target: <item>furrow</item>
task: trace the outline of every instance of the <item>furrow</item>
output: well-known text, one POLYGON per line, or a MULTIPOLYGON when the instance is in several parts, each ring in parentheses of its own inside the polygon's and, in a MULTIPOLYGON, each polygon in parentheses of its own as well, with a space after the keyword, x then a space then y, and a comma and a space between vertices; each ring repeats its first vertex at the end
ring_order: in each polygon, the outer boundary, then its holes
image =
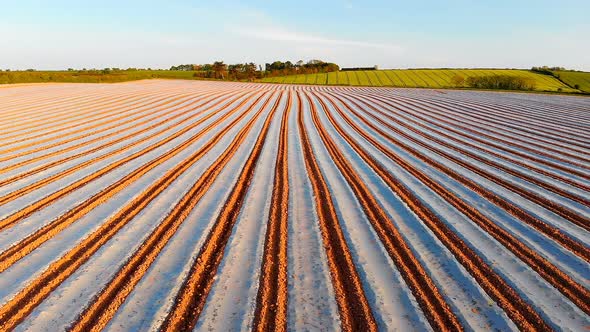
POLYGON ((334 204, 327 184, 316 160, 303 120, 303 104, 299 90, 297 94, 299 107, 298 114, 298 123, 306 167, 313 188, 315 203, 319 220, 321 233, 327 257, 341 320, 341 329, 345 331, 377 331, 376 322, 361 284, 360 278, 353 261, 336 213, 334 204))
MULTIPOLYGON (((100 331, 105 327, 146 272, 159 254, 181 225, 188 214, 207 190, 209 184, 213 182, 226 164, 237 150, 233 148, 239 145, 259 116, 263 112, 271 98, 269 96, 256 114, 240 131, 226 150, 203 174, 183 197, 176 206, 156 228, 150 234, 141 246, 111 280, 108 284, 78 318, 70 330, 75 331, 100 331)), ((191 165, 206 153, 224 135, 218 135, 210 141, 214 144, 209 144, 197 152, 192 159, 191 165)), ((158 193, 149 193, 153 190, 149 189, 145 191, 151 195, 138 197, 135 202, 141 202, 141 206, 146 206, 158 193)), ((130 213, 134 216, 142 209, 135 209, 134 212, 120 213, 128 222, 130 213)), ((181 175, 190 165, 174 171, 181 175)), ((160 188, 160 184, 154 184, 152 188, 160 188)), ((227 126, 228 130, 234 126, 227 126)), ((97 234, 98 238, 103 235, 97 234)), ((115 226, 120 230, 120 226, 115 226)))
MULTIPOLYGON (((549 283, 563 294, 582 310, 590 315, 590 291, 578 283, 569 276, 503 228, 476 209, 463 201, 447 189, 433 180, 385 147, 360 129, 352 120, 336 107, 343 119, 368 141, 439 195, 469 218, 476 224, 528 265, 549 283)), ((409 150, 413 150, 378 128, 359 117, 363 122, 395 144, 404 147, 409 150)), ((572 242, 576 249, 582 250, 581 258, 588 257, 588 249, 581 244, 567 238, 572 242)), ((423 156, 422 161, 428 161, 432 166, 434 162, 423 156)), ((446 169, 450 173, 455 173, 454 177, 459 176, 456 172, 446 169)), ((414 155, 418 154, 414 149, 414 155)))
MULTIPOLYGON (((156 96, 150 96, 151 98, 146 100, 145 98, 135 104, 124 106, 122 105, 104 112, 95 113, 92 115, 99 115, 106 112, 117 111, 111 114, 107 114, 96 118, 82 121, 78 119, 74 120, 73 124, 63 127, 55 127, 48 131, 45 131, 31 135, 31 133, 23 133, 22 136, 25 136, 11 142, 5 142, 1 146, 12 145, 19 143, 22 144, 4 149, 0 153, 6 153, 21 150, 33 146, 38 145, 79 133, 105 125, 114 123, 120 126, 135 120, 144 118, 146 115, 155 114, 155 110, 165 108, 169 108, 187 101, 191 98, 198 97, 202 95, 213 94, 213 92, 203 91, 203 93, 197 94, 184 93, 175 95, 161 93, 160 97, 156 96), (90 125, 73 131, 66 131, 86 125, 90 125), (54 136, 42 138, 42 137, 54 134, 62 134, 54 136), (145 112, 145 108, 151 111, 142 114, 141 111, 145 112), (143 115, 133 118, 130 117, 137 114, 143 115), (99 121, 107 119, 109 120, 99 122, 99 121), (40 138, 42 139, 32 141, 32 140, 40 138), (25 141, 30 141, 32 142, 22 143, 25 141), (136 111, 127 113, 130 110, 136 111), (124 116, 114 117, 118 115, 124 116), (120 120, 126 121, 116 122, 120 120)), ((107 127, 99 131, 105 131, 112 128, 107 127)))
MULTIPOLYGON (((86 238, 74 248, 44 271, 42 275, 37 278, 0 309, 0 328, 12 329, 19 323, 60 284, 80 266, 84 263, 152 200, 165 189, 188 168, 197 161, 219 141, 229 130, 241 121, 264 95, 263 94, 246 110, 219 132, 204 146, 167 173, 155 183, 150 186, 143 194, 121 210, 112 218, 106 222, 90 236, 86 238)), ((89 199, 66 215, 73 222, 81 216, 76 210, 81 210, 82 206, 89 204, 86 202, 97 200, 89 199)), ((127 179, 114 184, 122 189, 135 179, 127 179)), ((216 123, 202 129, 200 137, 215 127, 216 123)), ((109 193, 121 190, 112 188, 109 193)), ((103 202, 104 197, 96 198, 103 202)), ((168 217, 167 219, 173 220, 177 219, 168 217)), ((152 237, 153 241, 158 237, 152 237)))
MULTIPOLYGON (((586 185, 574 180, 532 165, 530 163, 504 155, 486 148, 487 144, 483 141, 475 138, 469 138, 482 144, 475 144, 452 136, 439 130, 432 128, 427 128, 428 131, 443 137, 449 141, 453 141, 457 143, 493 156, 494 158, 501 159, 513 164, 554 179, 572 186, 586 191, 590 191, 590 186, 586 185)), ((451 149, 458 149, 450 144, 434 137, 423 130, 417 129, 425 126, 414 120, 402 114, 396 114, 403 119, 403 121, 384 112, 365 102, 364 104, 376 112, 401 126, 403 126, 415 133, 428 138, 430 140, 434 141, 451 149)), ((483 161, 483 162, 492 164, 489 160, 483 161)), ((375 99, 368 98, 370 101, 375 99)), ((525 157, 521 155, 520 157, 525 157)), ((546 165, 551 167, 551 165, 546 165)))
MULTIPOLYGON (((432 280, 417 259, 398 230, 393 226, 394 222, 387 217, 387 215, 334 142, 321 123, 318 116, 316 107, 309 95, 306 95, 312 110, 312 119, 329 153, 360 202, 366 215, 382 242, 390 256, 405 280, 433 328, 438 331, 462 331, 463 327, 446 302, 432 280)), ((330 112, 322 100, 318 99, 325 113, 330 112)))
MULTIPOLYGON (((0 162, 8 161, 17 158, 33 154, 37 152, 57 147, 95 135, 112 129, 121 128, 105 135, 93 138, 61 150, 65 152, 114 136, 129 129, 122 126, 147 117, 160 113, 164 110, 181 104, 191 99, 182 99, 188 95, 179 95, 172 97, 164 97, 157 101, 154 105, 150 105, 149 111, 140 108, 134 111, 123 115, 117 118, 106 121, 93 124, 90 126, 82 128, 72 132, 65 133, 57 137, 52 137, 33 142, 23 144, 0 151, 0 155, 5 155, 7 157, 0 158, 0 162), (49 142, 55 141, 59 140, 55 142, 11 155, 6 155, 8 153, 17 151, 49 142), (110 125, 102 128, 99 126, 110 125), (97 129, 92 132, 87 130, 97 129), (69 135, 77 135, 72 137, 69 135), (161 101, 165 101, 158 104, 161 101), (136 117, 131 116, 136 115, 136 117)), ((131 107, 128 109, 134 109, 137 107, 131 107)))
MULTIPOLYGON (((254 96, 250 96, 237 106, 189 138, 166 153, 143 165, 84 202, 25 238, 0 254, 0 273, 72 223, 80 217, 124 188, 126 184, 130 183, 158 165, 159 165, 193 144, 197 140, 235 113, 254 96)), ((100 171, 80 180, 61 190, 52 194, 5 219, 0 222, 1 230, 12 226, 32 213, 52 204, 56 200, 66 195, 80 187, 98 178, 106 173, 130 160, 134 159, 172 140, 173 137, 169 137, 135 154, 110 165, 100 171)), ((217 113, 221 112, 221 109, 203 118, 192 126, 175 133, 175 137, 177 137, 202 123, 217 113)), ((241 117, 246 113, 242 112, 241 117)))
MULTIPOLYGON (((429 228, 478 282, 484 291, 490 295, 514 322, 519 328, 529 330, 536 329, 549 331, 551 329, 535 310, 519 296, 515 290, 488 265, 455 233, 432 211, 421 202, 419 198, 415 197, 407 187, 397 179, 382 165, 375 160, 365 151, 333 120, 336 128, 340 134, 363 159, 368 164, 375 170, 386 183, 429 228)), ((367 134, 335 107, 338 112, 356 132, 394 161, 400 165, 406 165, 405 161, 394 154, 367 134)), ((414 170, 413 175, 420 176, 421 172, 414 170)))
MULTIPOLYGON (((7 130, 6 128, 15 128, 14 125, 4 128, 0 128, 3 132, 3 135, 13 134, 12 136, 2 137, 2 140, 12 138, 18 137, 24 134, 30 133, 30 131, 23 133, 17 133, 28 129, 35 130, 39 130, 39 125, 40 123, 48 127, 51 125, 62 125, 78 121, 81 116, 87 114, 93 114, 97 108, 104 108, 107 112, 111 111, 110 106, 115 105, 120 105, 126 103, 136 103, 142 101, 145 97, 153 94, 154 92, 134 93, 130 93, 128 97, 124 98, 114 98, 106 96, 105 97, 107 101, 103 104, 93 104, 79 108, 74 108, 61 111, 57 113, 46 111, 42 114, 46 116, 38 119, 33 118, 28 118, 26 122, 22 123, 19 123, 17 128, 12 130, 7 130), (71 113, 67 113, 62 116, 61 113, 66 111, 71 111, 71 113), (71 119, 71 114, 75 114, 75 119, 71 119), (23 124, 29 124, 29 126, 23 126, 23 124), (63 120, 67 120, 64 122, 59 122, 63 120)), ((86 102, 81 105, 88 105, 86 102)))
MULTIPOLYGON (((457 181, 506 211, 520 220, 538 230, 588 262, 590 262, 590 250, 583 244, 576 241, 562 232, 558 229, 535 217, 529 214, 511 202, 494 193, 455 171, 427 157, 423 154, 391 136, 370 123, 358 112, 349 107, 346 107, 363 122, 406 151, 457 181)), ((392 126, 373 114, 366 112, 369 116, 392 132, 397 134, 427 149, 447 158, 460 165, 470 170, 475 168, 461 160, 428 145, 424 141, 413 138, 392 126)), ((348 104, 336 96, 334 97, 345 105, 348 104)), ((523 197, 529 199, 527 192, 523 197)), ((491 181, 496 181, 488 176, 491 181)))
POLYGON ((288 151, 288 119, 292 104, 292 93, 289 92, 286 109, 282 116, 272 195, 263 256, 263 261, 260 276, 253 327, 254 331, 286 331, 287 327, 287 267, 288 263, 287 248, 289 198, 288 151))
MULTIPOLYGON (((198 112, 172 125, 170 125, 154 133, 108 153, 83 162, 75 166, 26 186, 0 197, 0 205, 5 204, 15 199, 42 187, 54 182, 100 161, 125 152, 134 147, 148 141, 174 129, 202 115, 204 112, 198 112)), ((125 136, 115 140, 109 141, 102 145, 65 158, 61 159, 1 181, 0 186, 6 185, 40 172, 44 171, 53 167, 101 150, 123 141, 141 134, 162 125, 166 125, 170 122, 186 113, 203 106, 202 105, 186 110, 180 114, 169 119, 165 119, 139 131, 133 132, 125 136)), ((231 95, 228 96, 210 105, 209 107, 214 107, 229 99, 231 95)), ((242 96, 240 96, 227 103, 230 105, 242 96)))
MULTIPOLYGON (((280 99, 278 99, 265 120, 262 129, 237 181, 225 203, 224 208, 218 216, 189 272, 178 293, 173 306, 159 330, 164 331, 192 331, 204 305, 214 280, 214 276, 223 257, 226 245, 238 216, 251 181, 258 160, 265 142, 271 122, 279 105, 280 99)), ((245 138, 245 135, 236 140, 229 150, 233 155, 245 138)), ((215 174, 221 173, 222 165, 214 165, 215 174)), ((179 213, 185 210, 181 209, 179 213)))
MULTIPOLYGON (((457 122, 451 122, 431 114, 427 115, 420 115, 410 111, 411 115, 434 126, 443 128, 455 134, 480 143, 485 146, 488 146, 513 154, 526 160, 526 159, 569 173, 573 174, 583 179, 590 180, 590 175, 586 172, 581 171, 550 161, 516 150, 512 147, 526 151, 529 153, 538 155, 549 159, 553 159, 563 163, 569 164, 579 168, 589 168, 584 165, 543 151, 537 150, 521 145, 474 130, 470 127, 461 125, 457 122), (489 141, 484 141, 481 137, 488 139, 489 141), (494 141, 502 143, 503 145, 492 142, 494 141), (437 120, 434 123, 432 119, 437 120)), ((377 98, 379 101, 403 113, 408 113, 408 110, 382 99, 377 98)), ((402 114, 396 113, 395 116, 405 116, 402 114)), ((428 111, 425 107, 422 111, 428 111)))
MULTIPOLYGON (((573 153, 565 151, 563 148, 574 150, 573 148, 564 146, 560 149, 556 147, 550 147, 556 143, 547 142, 543 145, 536 141, 543 141, 539 139, 532 139, 526 140, 517 135, 503 133, 489 126, 485 127, 485 123, 471 123, 466 120, 460 120, 449 115, 454 111, 449 107, 433 104, 448 112, 441 115, 447 119, 436 118, 444 123, 450 124, 465 131, 474 133, 483 137, 498 141, 509 146, 514 145, 525 150, 550 158, 566 162, 581 168, 590 169, 590 167, 579 162, 589 163, 590 159, 581 156, 579 151, 573 153), (536 147, 534 149, 520 144, 511 143, 510 140, 536 147), (568 160, 554 154, 562 155, 568 158, 578 160, 578 162, 568 160), (485 133, 489 132, 501 137, 494 137, 485 133), (474 130, 474 128, 481 130, 486 132, 478 131, 474 130), (555 154, 548 153, 543 150, 549 151, 555 154)), ((422 105, 422 109, 429 107, 428 113, 434 118, 433 114, 440 114, 441 112, 432 110, 432 106, 422 101, 414 100, 411 102, 404 99, 405 102, 417 108, 416 104, 422 105)))

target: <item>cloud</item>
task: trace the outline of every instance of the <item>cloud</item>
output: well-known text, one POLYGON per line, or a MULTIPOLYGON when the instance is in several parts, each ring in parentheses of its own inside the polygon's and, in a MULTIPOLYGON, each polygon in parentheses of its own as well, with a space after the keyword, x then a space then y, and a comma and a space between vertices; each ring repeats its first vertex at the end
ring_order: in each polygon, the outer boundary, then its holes
POLYGON ((239 35, 256 39, 267 40, 272 41, 291 42, 303 44, 310 44, 330 46, 347 46, 359 48, 368 48, 377 49, 391 53, 399 54, 403 52, 404 48, 398 45, 352 40, 327 38, 288 30, 281 27, 269 25, 254 27, 230 26, 229 30, 234 33, 239 35))

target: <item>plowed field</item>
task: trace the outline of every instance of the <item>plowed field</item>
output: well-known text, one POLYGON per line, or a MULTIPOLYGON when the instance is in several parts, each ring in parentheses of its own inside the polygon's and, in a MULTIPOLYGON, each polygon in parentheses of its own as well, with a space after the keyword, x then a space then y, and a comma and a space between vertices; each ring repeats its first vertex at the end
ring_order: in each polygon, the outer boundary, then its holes
POLYGON ((0 331, 197 330, 344 330, 350 331, 403 330, 584 330, 590 328, 590 102, 589 98, 483 92, 153 80, 114 84, 62 84, 7 86, 0 88, 0 331))

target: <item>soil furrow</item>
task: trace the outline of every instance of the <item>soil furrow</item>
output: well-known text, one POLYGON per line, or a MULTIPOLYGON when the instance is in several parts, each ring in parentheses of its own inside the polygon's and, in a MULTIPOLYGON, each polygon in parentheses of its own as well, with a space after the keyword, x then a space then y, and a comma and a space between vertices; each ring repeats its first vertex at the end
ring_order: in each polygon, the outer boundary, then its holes
MULTIPOLYGON (((470 219, 529 266, 549 283, 557 289, 586 313, 590 314, 590 291, 575 281, 569 276, 507 231, 502 228, 475 208, 466 203, 443 186, 430 178, 371 137, 354 123, 346 114, 335 105, 336 110, 355 131, 403 168, 422 182, 470 219)), ((363 118, 359 117, 363 122, 397 145, 404 146, 404 144, 368 122, 363 118)), ((457 176, 456 172, 447 169, 457 176)), ((429 158, 423 157, 424 162, 429 158)), ((406 147, 404 147, 412 151, 411 147, 406 147)), ((435 163, 430 160, 431 165, 435 163)), ((414 150, 415 155, 419 154, 414 150)))
POLYGON ((328 186, 317 162, 305 126, 303 118, 303 104, 300 92, 297 92, 298 104, 298 124, 307 172, 313 189, 316 208, 323 242, 330 269, 332 282, 339 310, 341 322, 341 329, 345 331, 377 331, 376 322, 365 294, 357 271, 343 233, 328 186))
MULTIPOLYGON (((117 118, 102 122, 96 123, 78 130, 55 137, 46 138, 38 141, 30 142, 13 147, 0 151, 0 155, 5 155, 7 156, 0 158, 0 162, 7 161, 16 158, 33 154, 37 152, 42 151, 70 143, 71 142, 81 140, 90 136, 104 132, 112 129, 121 128, 110 133, 84 141, 71 147, 64 149, 64 152, 103 140, 118 134, 129 129, 122 126, 138 120, 141 120, 152 115, 156 115, 164 110, 171 108, 189 100, 183 97, 191 96, 187 94, 185 95, 179 95, 172 98, 168 96, 162 98, 157 102, 148 111, 142 109, 127 113, 117 118), (6 155, 7 153, 13 152, 42 144, 49 142, 53 142, 49 144, 24 151, 11 155, 6 155), (97 128, 104 125, 110 125, 102 128, 97 128), (162 100, 162 103, 157 103, 162 100), (92 131, 87 130, 96 129, 92 131), (71 137, 69 135, 76 135, 71 137), (123 121, 117 122, 119 120, 123 121)), ((128 109, 135 109, 135 107, 131 107, 128 109)))
MULTIPOLYGON (((33 233, 0 254, 0 273, 6 269, 79 218, 123 189, 128 185, 152 169, 173 157, 191 145, 232 115, 239 111, 241 107, 254 97, 251 95, 230 111, 219 118, 179 145, 129 173, 119 180, 51 222, 33 233)), ((97 178, 96 175, 104 175, 99 173, 95 173, 43 199, 28 207, 30 211, 24 209, 1 221, 2 230, 10 227, 35 211, 51 204, 56 200, 97 178)), ((113 170, 114 163, 103 169, 103 172, 113 170)), ((156 145, 162 145, 173 138, 167 138, 156 145)), ((137 155, 129 156, 136 158, 143 155, 142 150, 137 155)), ((238 120, 244 116, 246 112, 241 112, 238 120)), ((205 117, 198 122, 202 123, 209 118, 205 117)), ((155 145, 146 148, 151 151, 155 145)), ((118 162, 121 166, 125 159, 118 162)), ((211 113, 208 117, 212 117, 215 113, 211 113)), ((191 129, 186 127, 186 131, 191 129)), ((195 122, 194 126, 199 125, 195 122)))
MULTIPOLYGON (((333 124, 340 134, 363 159, 368 164, 378 173, 383 180, 430 229, 466 269, 478 282, 484 291, 490 295, 514 322, 519 328, 529 330, 537 329, 550 331, 551 329, 530 304, 526 303, 510 285, 504 280, 454 232, 432 211, 402 183, 388 171, 385 167, 375 160, 365 151, 338 124, 332 117, 333 124)), ((407 164, 404 160, 392 153, 386 148, 367 134, 335 107, 338 112, 356 132, 394 161, 401 166, 407 164)), ((414 170, 413 175, 420 175, 419 171, 414 170)), ((330 113, 326 115, 331 118, 330 113)))
MULTIPOLYGON (((82 152, 50 163, 17 175, 5 180, 0 181, 0 186, 6 185, 56 166, 98 151, 141 134, 152 129, 163 125, 166 127, 141 139, 124 146, 105 154, 83 162, 70 168, 19 189, 0 197, 0 205, 7 203, 32 191, 54 182, 79 170, 87 167, 100 161, 125 152, 134 147, 174 129, 202 115, 204 111, 198 112, 172 125, 166 126, 171 121, 201 106, 190 109, 186 109, 183 113, 168 119, 165 119, 148 127, 132 133, 118 139, 110 141, 102 145, 82 152)), ((232 97, 229 95, 208 107, 214 107, 232 97)), ((242 96, 240 96, 227 103, 229 105, 242 96)))
MULTIPOLYGON (((560 175, 532 165, 523 161, 499 153, 486 148, 487 144, 483 141, 476 138, 469 138, 482 144, 481 145, 475 144, 452 136, 434 128, 427 128, 428 132, 431 132, 443 137, 447 140, 452 141, 457 143, 493 156, 495 158, 504 160, 512 164, 528 169, 532 171, 554 179, 572 186, 586 191, 590 191, 590 187, 572 179, 561 176, 560 175)), ((403 121, 384 112, 378 109, 369 103, 364 103, 369 108, 392 121, 393 121, 422 136, 426 137, 430 140, 436 141, 440 144, 444 145, 449 148, 458 149, 452 145, 436 138, 423 130, 417 129, 425 126, 401 113, 396 115, 404 120, 403 121)), ((518 157, 525 157, 523 154, 518 157)), ((370 101, 375 99, 368 98, 370 101)), ((567 171, 565 168, 560 170, 567 171)), ((546 165, 552 167, 551 165, 546 165)))
MULTIPOLYGON (((336 145, 320 121, 318 116, 316 107, 311 98, 307 95, 312 111, 312 119, 328 151, 344 177, 355 194, 365 213, 391 258, 409 287, 431 325, 436 331, 462 331, 463 327, 444 299, 440 292, 411 250, 403 237, 377 201, 351 165, 336 145)), ((320 103, 324 111, 329 112, 324 102, 320 99, 320 103)))
MULTIPOLYGON (((586 283, 590 252, 587 239, 590 232, 590 131, 589 101, 575 97, 422 89, 407 89, 166 80, 149 80, 114 84, 27 84, 0 90, 0 331, 33 330, 100 331, 108 329, 178 331, 201 329, 251 329, 255 331, 320 330, 375 331, 389 327, 442 331, 582 329, 590 323, 590 289, 586 283)), ((370 72, 369 80, 385 79, 370 72)))
MULTIPOLYGON (((492 107, 482 105, 477 107, 462 105, 458 102, 451 106, 455 108, 452 113, 464 118, 468 118, 480 124, 485 123, 492 123, 492 127, 515 133, 519 131, 525 133, 523 136, 532 135, 536 136, 536 139, 542 142, 572 149, 574 151, 580 151, 576 148, 588 149, 587 137, 575 132, 575 130, 565 131, 565 129, 552 128, 544 126, 530 126, 538 117, 529 117, 527 122, 513 120, 516 118, 513 110, 509 115, 503 113, 498 120, 498 114, 494 112, 498 106, 496 105, 492 107), (486 110, 485 117, 480 115, 480 110, 486 110), (576 147, 568 147, 561 144, 566 143, 576 147), (572 137, 562 136, 563 134, 577 137, 572 137), (552 142, 546 139, 554 140, 556 142, 552 142), (457 109, 457 106, 462 106, 462 108, 457 109)), ((449 107, 449 103, 437 100, 437 101, 429 100, 434 104, 449 107)))
MULTIPOLYGON (((42 115, 47 116, 47 108, 51 110, 58 107, 66 107, 61 111, 72 110, 77 107, 90 104, 95 105, 100 104, 104 104, 119 100, 128 96, 132 96, 139 91, 128 91, 121 94, 114 95, 111 93, 105 95, 104 92, 97 92, 92 94, 88 94, 83 92, 79 92, 81 98, 75 98, 79 101, 73 104, 70 99, 60 99, 56 96, 50 97, 46 100, 53 102, 47 102, 39 101, 38 104, 33 100, 27 100, 30 104, 26 107, 15 110, 10 113, 2 113, 2 125, 6 122, 8 123, 14 120, 23 120, 23 116, 25 116, 26 121, 37 118, 36 116, 42 115), (27 110, 32 112, 30 113, 26 112, 27 110)), ((52 114, 53 117, 56 114, 52 114)), ((61 112, 57 114, 58 116, 61 112)))
POLYGON ((287 331, 287 292, 288 280, 287 271, 288 259, 287 255, 288 231, 289 194, 288 171, 288 118, 292 105, 292 93, 289 92, 286 108, 282 116, 275 169, 273 190, 264 247, 263 260, 260 276, 253 326, 254 331, 287 331))
MULTIPOLYGON (((375 129, 386 138, 417 158, 427 163, 434 168, 444 173, 468 188, 472 190, 525 223, 533 227, 555 241, 585 260, 590 263, 590 250, 583 244, 573 239, 562 232, 558 229, 535 217, 526 212, 511 202, 494 193, 455 171, 435 161, 407 145, 401 142, 379 128, 375 129)), ((373 114, 366 112, 370 117, 393 132, 423 147, 447 158, 472 171, 473 166, 444 152, 427 145, 424 141, 413 138, 392 126, 373 114)), ((376 128, 375 126, 367 122, 365 118, 356 111, 349 107, 347 107, 352 113, 372 128, 376 128)), ((336 96, 334 97, 348 106, 346 102, 336 96)), ((529 199, 527 192, 525 192, 525 198, 529 199)), ((490 180, 491 176, 486 177, 490 180)))
MULTIPOLYGON (((72 122, 73 124, 32 135, 29 133, 23 133, 23 137, 1 145, 13 145, 18 143, 22 144, 1 150, 0 154, 12 152, 28 148, 34 146, 61 139, 65 142, 64 138, 78 134, 104 125, 115 124, 115 126, 101 128, 99 132, 109 130, 140 119, 145 119, 148 115, 157 114, 157 111, 168 110, 184 102, 190 102, 191 98, 199 97, 207 94, 206 90, 205 92, 198 94, 191 94, 187 93, 174 96, 167 94, 162 94, 159 98, 131 105, 118 107, 108 111, 119 110, 114 114, 108 114, 94 119, 82 121, 78 119, 72 122), (64 131, 87 125, 89 125, 70 132, 64 132, 64 131), (61 133, 61 135, 43 138, 44 136, 61 133), (133 112, 125 113, 130 110, 136 110, 133 112), (135 117, 130 117, 134 115, 140 115, 135 117), (99 122, 99 121, 107 119, 109 120, 99 122), (124 120, 126 121, 116 122, 119 120, 124 120), (114 117, 121 114, 123 116, 114 117)), ((208 92, 209 95, 214 93, 208 92)), ((70 139, 75 140, 76 138, 70 139)))
MULTIPOLYGON (((81 313, 76 321, 71 327, 71 331, 100 331, 105 327, 128 296, 184 221, 190 212, 196 205, 212 183, 216 180, 219 174, 235 153, 249 132, 272 98, 268 97, 260 109, 236 135, 228 147, 191 187, 179 202, 157 227, 153 230, 140 247, 119 270, 102 291, 97 295, 92 303, 81 313)), ((112 219, 118 223, 125 223, 131 219, 129 215, 135 216, 141 209, 136 207, 132 212, 121 213, 121 220, 112 219)), ((139 197, 135 202, 141 202, 141 207, 147 205, 157 194, 152 194, 150 189, 146 190, 149 195, 139 197)), ((210 147, 202 149, 195 156, 200 158, 210 147)), ((154 184, 153 188, 161 188, 161 184, 154 184)), ((97 233, 97 239, 105 236, 97 233)), ((189 167, 183 167, 181 173, 189 167)))
MULTIPOLYGON (((172 95, 187 91, 179 88, 168 88, 161 90, 131 90, 123 93, 119 92, 106 91, 96 95, 94 99, 86 99, 74 104, 70 104, 66 101, 59 101, 51 104, 54 106, 43 104, 38 105, 39 112, 32 114, 27 114, 17 113, 13 120, 23 119, 23 114, 25 121, 19 123, 19 127, 24 124, 33 123, 33 124, 42 123, 43 125, 54 124, 62 125, 76 121, 71 119, 72 115, 79 117, 84 114, 93 115, 93 110, 100 109, 102 113, 112 110, 110 106, 128 103, 136 103, 163 95, 172 95)), ((23 128, 17 130, 36 127, 36 125, 23 128)), ((7 120, 10 118, 2 118, 2 120, 7 120)), ((12 130, 14 126, 8 126, 12 130)))
MULTIPOLYGON (((475 124, 454 118, 445 113, 428 109, 428 104, 420 103, 415 100, 409 101, 404 99, 404 102, 427 112, 428 116, 441 122, 457 128, 491 140, 497 141, 508 146, 512 146, 549 158, 568 163, 577 167, 590 170, 590 166, 585 165, 579 162, 590 163, 590 160, 579 155, 565 151, 562 149, 551 147, 552 143, 548 142, 544 145, 537 143, 531 139, 527 140, 523 139, 516 135, 510 135, 498 131, 490 127, 484 127, 484 124, 475 124), (560 157, 564 156, 571 159, 577 160, 578 162, 560 157), (533 146, 534 148, 528 147, 522 144, 533 146), (489 132, 496 136, 485 133, 489 132), (434 115, 439 113, 439 116, 434 115)), ((449 107, 440 107, 448 111, 453 111, 449 107)))
MULTIPOLYGON (((93 115, 96 109, 106 109, 101 112, 111 112, 110 106, 115 105, 120 105, 126 103, 139 103, 147 97, 153 95, 153 92, 148 92, 142 93, 129 94, 129 96, 125 98, 114 99, 106 97, 108 102, 99 105, 91 104, 91 106, 86 106, 79 108, 72 108, 71 113, 67 113, 60 117, 62 110, 57 114, 53 113, 47 114, 48 112, 42 113, 47 116, 39 119, 32 118, 23 123, 19 123, 17 128, 15 129, 14 125, 5 127, 13 130, 0 128, 3 132, 4 135, 15 134, 11 136, 1 138, 3 139, 7 139, 19 137, 27 133, 16 133, 28 129, 34 130, 38 128, 39 124, 48 125, 53 124, 62 125, 79 121, 79 119, 70 119, 71 115, 74 114, 78 117, 85 114, 93 115), (23 126, 23 124, 31 124, 28 126, 23 126), (63 120, 66 122, 59 122, 63 120), (86 110, 83 112, 80 110, 86 110)), ((89 105, 85 103, 82 105, 89 105)))
MULTIPOLYGON (((434 126, 443 128, 455 134, 480 143, 485 146, 489 146, 515 155, 524 159, 533 161, 561 171, 569 173, 584 179, 590 180, 590 175, 586 172, 580 171, 566 166, 515 150, 511 147, 524 150, 530 153, 542 156, 548 158, 580 168, 587 168, 586 166, 570 160, 565 159, 555 155, 516 144, 473 130, 469 127, 441 119, 433 115, 421 115, 414 113, 409 113, 413 116, 434 126), (496 144, 492 141, 500 142, 505 145, 496 144), (484 141, 481 137, 488 139, 489 141, 484 141)), ((408 111, 383 99, 376 98, 371 100, 377 100, 382 103, 397 110, 393 116, 399 116, 405 118, 408 111)), ((427 109, 422 110, 427 112, 427 109)))
MULTIPOLYGON (((18 324, 41 302, 70 275, 87 260, 160 193, 164 190, 187 169, 196 162, 218 142, 232 128, 240 122, 265 95, 259 95, 257 100, 237 118, 220 131, 205 145, 171 170, 150 187, 139 197, 126 206, 113 217, 103 224, 90 236, 86 238, 75 247, 45 270, 43 274, 30 283, 12 299, 0 309, 0 328, 11 329, 18 324)), ((70 219, 79 219, 80 214, 69 213, 70 219)), ((204 134, 215 127, 211 126, 201 132, 204 134)), ((123 188, 128 182, 118 182, 123 188)), ((250 121, 247 132, 251 127, 254 121, 250 121)), ((174 218, 167 217, 167 220, 176 220, 178 216, 174 218)), ((183 208, 181 213, 188 213, 183 208)), ((139 253, 146 253, 140 248, 139 253)), ((159 237, 152 237, 152 241, 159 237)), ((258 116, 262 109, 257 112, 258 116)))
MULTIPOLYGON (((259 158, 261 154, 273 118, 281 100, 277 100, 271 111, 266 118, 261 131, 247 160, 239 175, 237 182, 231 190, 231 194, 225 201, 224 207, 218 216, 203 245, 179 291, 174 304, 160 328, 161 331, 192 331, 201 312, 215 278, 214 277, 222 260, 226 245, 231 235, 233 227, 236 221, 245 198, 259 158)), ((239 149, 240 141, 232 147, 232 151, 239 149)), ((211 168, 220 170, 219 165, 211 168)))

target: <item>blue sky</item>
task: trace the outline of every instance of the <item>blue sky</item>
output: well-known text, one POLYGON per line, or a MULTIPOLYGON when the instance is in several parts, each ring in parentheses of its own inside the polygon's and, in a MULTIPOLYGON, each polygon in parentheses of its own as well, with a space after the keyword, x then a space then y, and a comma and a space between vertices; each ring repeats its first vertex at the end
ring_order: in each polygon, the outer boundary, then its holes
POLYGON ((40 69, 124 67, 142 67, 165 68, 182 63, 204 63, 222 59, 229 63, 251 61, 262 64, 277 59, 297 61, 317 58, 338 63, 343 66, 371 66, 376 64, 383 68, 440 67, 490 67, 527 68, 534 65, 562 66, 590 71, 590 21, 587 17, 590 12, 590 1, 418 1, 357 1, 353 0, 307 1, 190 1, 186 0, 156 1, 66 1, 0 0, 0 68, 19 69, 36 68, 40 69))

